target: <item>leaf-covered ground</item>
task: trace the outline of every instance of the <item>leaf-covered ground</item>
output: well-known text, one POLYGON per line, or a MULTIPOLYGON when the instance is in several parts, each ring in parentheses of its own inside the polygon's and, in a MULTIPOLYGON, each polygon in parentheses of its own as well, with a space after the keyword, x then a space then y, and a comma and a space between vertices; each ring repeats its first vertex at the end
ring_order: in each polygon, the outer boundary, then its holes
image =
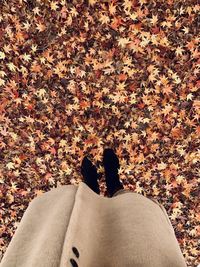
POLYGON ((0 7, 0 201, 0 238, 1 256, 3 255, 30 201, 38 195, 65 184, 78 184, 81 180, 80 167, 83 156, 89 153, 101 174, 100 186, 102 195, 106 196, 106 191, 102 160, 103 149, 107 147, 114 148, 120 160, 120 177, 125 187, 144 195, 154 197, 164 205, 173 224, 178 241, 188 266, 196 266, 198 262, 198 237, 200 233, 200 221, 198 201, 199 164, 200 160, 200 126, 199 122, 200 106, 199 90, 200 84, 199 76, 200 70, 200 3, 196 0, 179 1, 173 0, 151 1, 145 0, 103 1, 91 0, 87 1, 13 0, 2 0, 0 7))

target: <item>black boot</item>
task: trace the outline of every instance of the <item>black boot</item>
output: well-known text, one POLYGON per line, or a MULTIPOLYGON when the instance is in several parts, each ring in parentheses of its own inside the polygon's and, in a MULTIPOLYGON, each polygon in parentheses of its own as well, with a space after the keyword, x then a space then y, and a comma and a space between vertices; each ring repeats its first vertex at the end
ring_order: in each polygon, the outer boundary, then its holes
POLYGON ((109 197, 112 197, 116 191, 117 192, 119 190, 124 188, 123 184, 120 182, 119 178, 118 169, 120 168, 119 161, 119 160, 113 149, 108 148, 104 150, 103 157, 103 163, 105 171, 105 177, 107 188, 107 192, 108 190, 109 197))
POLYGON ((89 159, 85 156, 83 159, 81 167, 81 173, 83 176, 83 182, 85 182, 92 190, 98 194, 100 194, 99 184, 98 184, 97 180, 99 179, 99 175, 96 168, 89 159))

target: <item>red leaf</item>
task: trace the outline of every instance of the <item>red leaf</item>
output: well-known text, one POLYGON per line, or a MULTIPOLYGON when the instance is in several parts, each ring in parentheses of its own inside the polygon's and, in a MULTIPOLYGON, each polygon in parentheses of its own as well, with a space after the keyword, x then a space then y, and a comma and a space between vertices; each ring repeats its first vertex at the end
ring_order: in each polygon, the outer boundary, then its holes
POLYGON ((145 105, 144 103, 139 103, 137 106, 141 109, 143 109, 145 105))

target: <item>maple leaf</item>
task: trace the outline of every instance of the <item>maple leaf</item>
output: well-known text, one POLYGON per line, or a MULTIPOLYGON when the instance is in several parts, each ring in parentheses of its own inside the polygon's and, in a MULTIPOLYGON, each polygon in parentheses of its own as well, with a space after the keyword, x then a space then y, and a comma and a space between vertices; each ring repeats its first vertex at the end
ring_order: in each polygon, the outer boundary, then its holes
POLYGON ((18 138, 18 135, 16 133, 12 132, 9 133, 10 135, 14 140, 15 142, 18 138))
POLYGON ((22 56, 25 61, 30 61, 31 59, 31 55, 25 53, 23 56, 22 56))
POLYGON ((180 184, 184 182, 185 181, 185 177, 182 175, 178 175, 176 178, 177 183, 180 184))
POLYGON ((6 46, 6 43, 3 47, 3 48, 6 53, 10 53, 8 52, 12 51, 12 49, 10 45, 11 44, 7 44, 6 46))
POLYGON ((115 6, 113 2, 111 2, 109 6, 109 11, 111 15, 114 15, 116 12, 116 4, 115 6))
POLYGON ((157 196, 159 194, 159 190, 156 186, 155 184, 152 188, 153 188, 153 194, 157 196))
POLYGON ((157 15, 153 15, 151 19, 150 18, 150 23, 154 25, 156 24, 158 20, 158 16, 157 15))
POLYGON ((117 84, 116 89, 121 90, 119 91, 123 91, 126 85, 125 82, 121 82, 117 84))
MULTIPOLYGON (((190 252, 191 254, 196 256, 197 254, 197 257, 199 253, 199 249, 198 251, 195 247, 191 248, 190 247, 190 252)), ((198 266, 197 265, 197 267, 198 267, 198 266)))
POLYGON ((10 162, 6 164, 6 167, 10 170, 11 169, 15 169, 15 166, 13 162, 10 162))
POLYGON ((130 18, 134 21, 138 20, 138 13, 134 12, 130 14, 130 18))
POLYGON ((164 94, 170 95, 168 94, 173 93, 172 90, 173 86, 172 88, 172 85, 168 84, 164 86, 163 86, 162 90, 164 94))
POLYGON ((36 63, 35 63, 33 64, 32 64, 30 69, 31 69, 32 72, 40 73, 42 69, 40 65, 36 63))
POLYGON ((176 127, 174 128, 172 128, 171 133, 171 135, 174 136, 172 137, 176 139, 181 137, 183 133, 181 129, 182 128, 176 127))
POLYGON ((169 82, 167 77, 164 76, 166 75, 162 75, 160 78, 161 83, 166 86, 169 82))
POLYGON ((37 95, 39 95, 39 97, 41 97, 45 95, 46 94, 46 90, 43 88, 42 88, 38 90, 37 95))
POLYGON ((17 32, 15 36, 17 40, 22 41, 24 41, 25 37, 25 34, 23 32, 19 31, 20 32, 17 32))
POLYGON ((8 63, 6 64, 11 71, 16 71, 17 67, 18 66, 16 66, 11 62, 12 63, 8 63))
POLYGON ((8 193, 6 196, 8 200, 8 202, 9 204, 14 202, 14 198, 12 194, 8 193))
POLYGON ((33 52, 34 54, 37 50, 37 47, 39 46, 32 44, 31 49, 33 52))
POLYGON ((131 41, 127 38, 120 37, 118 40, 119 45, 123 46, 121 47, 124 48, 125 48, 127 44, 131 43, 131 41))
POLYGON ((97 0, 88 0, 89 4, 89 5, 94 6, 97 2, 97 0))
POLYGON ((40 12, 38 5, 37 7, 36 7, 31 11, 33 11, 35 15, 40 15, 39 11, 40 12))
POLYGON ((152 132, 150 138, 149 139, 153 141, 158 139, 159 137, 159 133, 155 132, 152 132))
POLYGON ((31 24, 27 21, 25 22, 23 22, 24 28, 24 29, 28 31, 31 26, 31 24))
POLYGON ((172 107, 170 104, 167 104, 163 110, 162 112, 165 116, 168 115, 173 108, 172 107))
POLYGON ((63 139, 61 139, 59 143, 59 147, 63 147, 67 146, 67 141, 63 139))
POLYGON ((124 9, 126 9, 130 11, 131 8, 133 4, 130 0, 124 0, 123 7, 124 5, 124 9))
POLYGON ((0 59, 5 59, 5 53, 0 51, 0 59))
POLYGON ((52 10, 56 11, 59 7, 58 8, 57 2, 52 1, 50 4, 51 10, 52 10))
POLYGON ((110 22, 110 18, 104 14, 100 14, 100 18, 99 19, 102 24, 108 24, 110 22))
POLYGON ((72 172, 73 171, 72 168, 71 168, 67 166, 64 170, 64 172, 66 175, 70 175, 72 172))
POLYGON ((198 136, 200 136, 200 126, 197 126, 195 131, 198 136))
POLYGON ((5 126, 3 129, 1 127, 0 132, 3 136, 7 136, 8 134, 8 132, 5 126))
POLYGON ((178 55, 182 56, 182 54, 184 51, 185 50, 181 47, 177 47, 175 51, 175 53, 178 57, 178 55))
POLYGON ((162 162, 160 163, 159 163, 157 168, 158 170, 162 170, 166 169, 167 165, 166 163, 162 162))
POLYGON ((86 109, 90 107, 90 103, 89 102, 84 100, 85 101, 80 101, 80 104, 79 102, 81 109, 87 110, 86 109))
POLYGON ((43 159, 41 157, 37 157, 35 161, 38 166, 39 164, 39 166, 43 163, 43 159))
POLYGON ((46 28, 46 26, 40 22, 35 24, 37 25, 36 30, 37 28, 39 32, 43 32, 46 28))
POLYGON ((131 135, 130 134, 126 134, 124 138, 122 139, 125 140, 126 142, 130 142, 131 140, 131 135))
POLYGON ((183 30, 185 34, 188 34, 189 32, 189 28, 187 27, 183 27, 182 32, 183 30))
POLYGON ((187 96, 187 101, 190 100, 192 100, 193 96, 194 97, 192 93, 189 93, 187 96))

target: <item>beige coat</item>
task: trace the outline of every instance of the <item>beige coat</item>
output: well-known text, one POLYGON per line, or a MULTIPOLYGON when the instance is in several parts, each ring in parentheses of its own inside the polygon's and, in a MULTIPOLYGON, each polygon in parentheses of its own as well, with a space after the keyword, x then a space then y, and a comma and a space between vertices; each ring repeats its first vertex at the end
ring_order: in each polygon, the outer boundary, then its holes
POLYGON ((88 187, 83 181, 78 186, 72 185, 64 185, 42 194, 31 201, 21 220, 19 225, 7 249, 1 262, 0 267, 68 267, 72 266, 87 267, 186 267, 185 261, 176 238, 174 231, 164 207, 159 203, 134 192, 122 190, 112 198, 105 197, 97 194, 88 187), (77 258, 72 249, 73 246, 79 251, 79 257, 77 258), (70 259, 73 259, 77 264, 71 264, 70 259))

